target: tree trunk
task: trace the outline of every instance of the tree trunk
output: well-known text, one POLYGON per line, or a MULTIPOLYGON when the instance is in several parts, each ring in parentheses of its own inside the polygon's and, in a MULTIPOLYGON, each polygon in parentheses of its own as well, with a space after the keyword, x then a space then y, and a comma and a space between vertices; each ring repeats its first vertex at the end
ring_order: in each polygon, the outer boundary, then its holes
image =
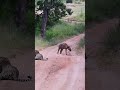
POLYGON ((46 7, 45 7, 43 11, 42 20, 42 24, 41 33, 41 37, 44 38, 45 38, 46 28, 47 23, 48 19, 48 11, 46 7))

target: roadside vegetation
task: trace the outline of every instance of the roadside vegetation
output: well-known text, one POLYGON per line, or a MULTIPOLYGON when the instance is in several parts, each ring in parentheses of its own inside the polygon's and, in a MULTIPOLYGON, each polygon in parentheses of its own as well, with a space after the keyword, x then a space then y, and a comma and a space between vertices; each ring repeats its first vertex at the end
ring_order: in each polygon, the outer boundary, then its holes
POLYGON ((80 40, 79 44, 79 48, 84 48, 85 46, 85 36, 80 40))
POLYGON ((46 32, 46 38, 44 40, 41 38, 40 37, 39 39, 39 34, 36 33, 38 36, 36 36, 35 40, 36 40, 35 44, 36 46, 40 46, 44 47, 45 46, 54 45, 63 41, 66 39, 67 39, 75 35, 77 35, 81 33, 84 33, 85 29, 85 25, 81 23, 81 24, 72 25, 68 23, 66 23, 62 21, 63 22, 60 22, 55 25, 54 26, 49 28, 46 32))
MULTIPOLYGON (((37 25, 36 23, 35 32, 35 47, 43 47, 43 48, 48 46, 55 45, 69 38, 79 34, 84 33, 85 29, 85 22, 84 24, 85 18, 85 13, 83 12, 84 10, 84 8, 82 8, 78 10, 78 6, 76 7, 73 8, 75 9, 71 8, 71 9, 73 12, 73 17, 72 15, 68 15, 67 18, 71 19, 69 20, 73 19, 77 22, 80 22, 78 23, 71 23, 64 21, 66 17, 64 17, 58 21, 53 23, 52 25, 49 25, 49 22, 48 25, 46 28, 46 37, 44 39, 40 37, 40 33, 41 27, 39 23, 37 25)), ((65 0, 62 1, 65 2, 65 0)))

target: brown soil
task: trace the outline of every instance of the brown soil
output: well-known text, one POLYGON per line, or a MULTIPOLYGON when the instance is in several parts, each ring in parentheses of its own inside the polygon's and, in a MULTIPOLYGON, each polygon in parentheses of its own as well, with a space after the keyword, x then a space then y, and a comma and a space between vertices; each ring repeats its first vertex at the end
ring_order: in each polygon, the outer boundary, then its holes
MULTIPOLYGON (((52 46, 45 49, 39 52, 43 54, 44 58, 48 58, 48 60, 46 61, 35 61, 35 90, 85 90, 85 66, 84 49, 83 52, 82 51, 81 55, 77 55, 75 47, 76 48, 80 40, 84 35, 85 34, 81 34, 65 41, 66 43, 72 47, 72 52, 69 52, 69 55, 65 55, 65 51, 62 52, 62 54, 57 54, 58 45, 52 46)), ((38 49, 39 51, 39 48, 38 49)))

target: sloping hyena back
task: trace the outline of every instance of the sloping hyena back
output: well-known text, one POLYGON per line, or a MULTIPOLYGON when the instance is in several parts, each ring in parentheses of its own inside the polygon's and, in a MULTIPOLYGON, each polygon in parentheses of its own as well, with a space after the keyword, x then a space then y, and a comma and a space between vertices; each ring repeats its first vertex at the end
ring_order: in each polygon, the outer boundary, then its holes
POLYGON ((67 54, 67 50, 71 51, 71 47, 66 43, 63 43, 59 45, 58 48, 58 52, 57 52, 58 54, 60 50, 60 55, 62 52, 64 48, 66 52, 66 56, 67 54))

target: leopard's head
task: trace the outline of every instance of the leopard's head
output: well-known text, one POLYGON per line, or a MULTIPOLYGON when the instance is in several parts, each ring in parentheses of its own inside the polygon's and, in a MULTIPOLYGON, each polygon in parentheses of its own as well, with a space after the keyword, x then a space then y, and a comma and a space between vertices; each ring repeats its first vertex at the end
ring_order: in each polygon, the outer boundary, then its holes
POLYGON ((4 57, 0 57, 0 66, 10 65, 11 64, 8 58, 4 57))

